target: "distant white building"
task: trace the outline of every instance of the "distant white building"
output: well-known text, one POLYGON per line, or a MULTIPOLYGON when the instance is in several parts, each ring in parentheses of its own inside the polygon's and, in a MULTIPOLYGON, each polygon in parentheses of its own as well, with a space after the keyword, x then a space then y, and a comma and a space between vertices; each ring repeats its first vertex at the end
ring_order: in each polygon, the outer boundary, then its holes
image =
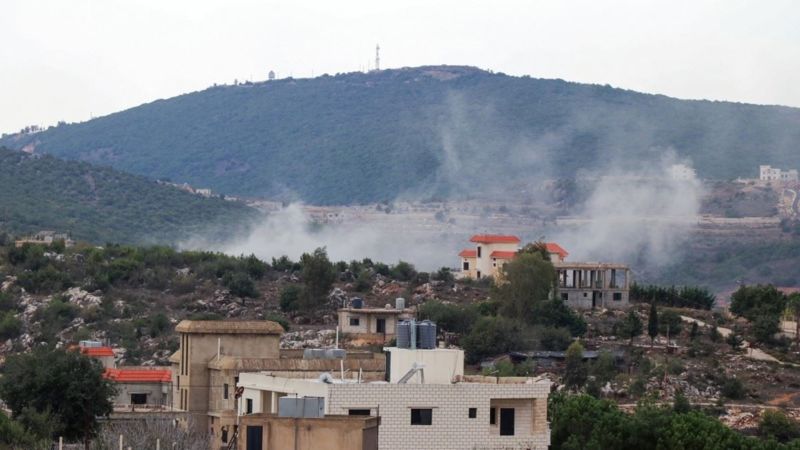
POLYGON ((762 181, 772 181, 795 182, 799 180, 798 171, 797 169, 783 170, 778 168, 774 168, 769 165, 761 165, 759 168, 760 174, 759 179, 762 181))
POLYGON ((696 171, 691 167, 687 165, 683 164, 673 164, 669 169, 669 175, 672 180, 687 181, 692 180, 696 178, 696 171))

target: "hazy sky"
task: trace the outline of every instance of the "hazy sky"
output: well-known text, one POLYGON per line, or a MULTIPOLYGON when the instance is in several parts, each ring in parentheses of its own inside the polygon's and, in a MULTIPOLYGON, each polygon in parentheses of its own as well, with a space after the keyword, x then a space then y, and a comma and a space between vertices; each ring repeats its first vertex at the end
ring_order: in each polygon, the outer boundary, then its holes
POLYGON ((11 132, 29 124, 50 125, 60 120, 81 121, 154 100, 237 80, 264 80, 269 70, 275 70, 279 77, 355 71, 373 64, 375 43, 380 43, 383 68, 434 64, 465 64, 507 73, 604 84, 684 98, 702 98, 800 106, 800 0, 720 0, 618 1, 596 0, 511 1, 423 0, 336 1, 70 0, 2 0, 0 12, 0 132, 11 132))

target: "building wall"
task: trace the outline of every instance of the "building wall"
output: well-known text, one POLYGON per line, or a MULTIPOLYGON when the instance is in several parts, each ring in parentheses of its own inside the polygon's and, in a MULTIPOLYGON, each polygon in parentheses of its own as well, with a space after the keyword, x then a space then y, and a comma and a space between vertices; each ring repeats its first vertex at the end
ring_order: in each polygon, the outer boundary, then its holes
POLYGON ((398 320, 408 319, 413 317, 413 312, 409 310, 389 310, 385 313, 367 312, 349 309, 343 309, 338 311, 338 323, 342 332, 352 334, 374 334, 378 335, 377 329, 378 319, 385 319, 385 333, 381 333, 387 340, 395 337, 398 320), (350 325, 350 318, 359 318, 359 325, 350 325))
POLYGON ((142 393, 147 394, 147 405, 160 406, 166 406, 170 404, 169 394, 171 391, 171 386, 166 383, 118 383, 113 383, 117 389, 117 394, 114 401, 114 405, 131 405, 130 394, 137 393, 142 393))
POLYGON ((479 244, 475 244, 475 248, 481 247, 481 253, 480 257, 476 258, 476 272, 475 276, 477 279, 477 271, 480 271, 481 277, 490 276, 494 277, 497 273, 497 267, 493 266, 493 262, 490 254, 495 251, 518 251, 518 244, 514 243, 495 243, 489 244, 481 243, 479 244))
MULTIPOLYGON (((216 433, 220 426, 219 420, 225 421, 225 425, 233 424, 236 409, 231 402, 227 413, 221 415, 217 409, 213 419, 209 415, 211 401, 216 405, 221 399, 222 386, 220 382, 223 375, 218 373, 213 382, 207 363, 217 356, 218 348, 221 355, 235 355, 239 357, 264 358, 280 358, 279 335, 257 334, 195 333, 181 333, 181 349, 179 363, 173 369, 174 378, 172 404, 177 408, 186 410, 190 414, 185 418, 206 433, 212 428, 211 420, 216 433)), ((231 378, 229 382, 229 401, 233 402, 235 381, 231 378)), ((219 433, 215 437, 219 443, 219 433)))
POLYGON ((285 418, 273 416, 251 416, 241 418, 241 431, 239 448, 243 450, 247 448, 247 427, 258 426, 262 428, 262 445, 264 450, 281 450, 285 449, 306 450, 378 450, 379 418, 351 417, 299 418, 285 418))
MULTIPOLYGON (((425 384, 449 384, 458 376, 463 376, 464 358, 464 350, 456 349, 419 349, 389 348, 387 356, 390 360, 389 367, 391 383, 397 383, 412 367, 415 362, 425 365, 424 370, 425 384)), ((421 378, 417 373, 407 382, 411 384, 420 384, 421 378)))
POLYGON ((447 385, 367 384, 334 384, 329 386, 329 408, 331 414, 347 414, 350 409, 371 409, 372 413, 381 417, 381 425, 379 435, 380 449, 385 450, 450 449, 496 449, 517 448, 546 449, 549 445, 549 427, 546 421, 546 401, 549 390, 548 381, 530 384, 487 384, 465 383, 447 385), (493 433, 490 424, 490 408, 492 404, 509 406, 515 408, 515 436, 502 436, 493 433), (411 408, 429 408, 433 409, 431 425, 410 425, 411 408), (468 418, 469 407, 478 409, 475 418, 468 418))
POLYGON ((466 258, 462 257, 461 260, 462 264, 461 264, 460 268, 462 275, 474 279, 478 276, 476 275, 477 271, 476 270, 477 262, 476 258, 469 258, 471 257, 466 258), (466 261, 468 264, 469 269, 466 271, 463 270, 463 265, 466 261))

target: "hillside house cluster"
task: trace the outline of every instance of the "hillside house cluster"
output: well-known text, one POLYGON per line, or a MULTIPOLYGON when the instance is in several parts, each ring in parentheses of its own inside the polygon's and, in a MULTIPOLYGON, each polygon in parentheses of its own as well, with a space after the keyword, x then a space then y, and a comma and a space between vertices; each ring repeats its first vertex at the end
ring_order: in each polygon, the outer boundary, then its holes
POLYGON ((376 344, 383 345, 395 338, 398 321, 414 318, 414 309, 405 308, 405 300, 398 297, 394 306, 388 304, 382 308, 365 307, 362 299, 357 298, 350 301, 348 306, 338 310, 338 323, 341 331, 358 340, 358 344, 376 344))
POLYGON ((63 241, 66 248, 73 247, 74 242, 68 233, 60 233, 53 231, 41 231, 31 236, 24 237, 15 241, 15 246, 18 248, 26 244, 45 245, 50 245, 59 241, 63 241))
POLYGON ((783 169, 771 167, 770 165, 761 165, 759 168, 759 178, 761 181, 774 182, 797 182, 799 179, 798 170, 794 169, 785 170, 783 169))
POLYGON ((171 408, 171 369, 163 367, 143 366, 128 366, 116 367, 116 356, 112 348, 104 345, 98 341, 85 340, 80 342, 77 349, 81 353, 100 362, 104 369, 103 376, 112 381, 117 389, 117 394, 113 401, 114 408, 118 411, 157 410, 163 410, 171 408))
MULTIPOLYGON (((549 242, 544 244, 558 275, 558 293, 568 306, 578 309, 604 308, 613 309, 625 308, 629 306, 630 268, 623 264, 591 262, 567 262, 569 253, 557 243, 549 242)), ((521 241, 517 236, 509 235, 479 234, 471 237, 470 242, 475 245, 471 248, 462 250, 459 254, 461 265, 460 276, 475 279, 490 277, 497 279, 502 272, 502 267, 516 256, 521 241)))

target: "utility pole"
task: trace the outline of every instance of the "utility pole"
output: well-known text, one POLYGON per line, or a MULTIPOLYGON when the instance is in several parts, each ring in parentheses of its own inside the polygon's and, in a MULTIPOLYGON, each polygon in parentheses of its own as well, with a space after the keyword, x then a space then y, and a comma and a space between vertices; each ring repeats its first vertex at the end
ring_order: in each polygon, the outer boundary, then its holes
POLYGON ((375 64, 375 71, 379 71, 380 69, 380 58, 379 53, 380 49, 379 45, 376 44, 375 64))

